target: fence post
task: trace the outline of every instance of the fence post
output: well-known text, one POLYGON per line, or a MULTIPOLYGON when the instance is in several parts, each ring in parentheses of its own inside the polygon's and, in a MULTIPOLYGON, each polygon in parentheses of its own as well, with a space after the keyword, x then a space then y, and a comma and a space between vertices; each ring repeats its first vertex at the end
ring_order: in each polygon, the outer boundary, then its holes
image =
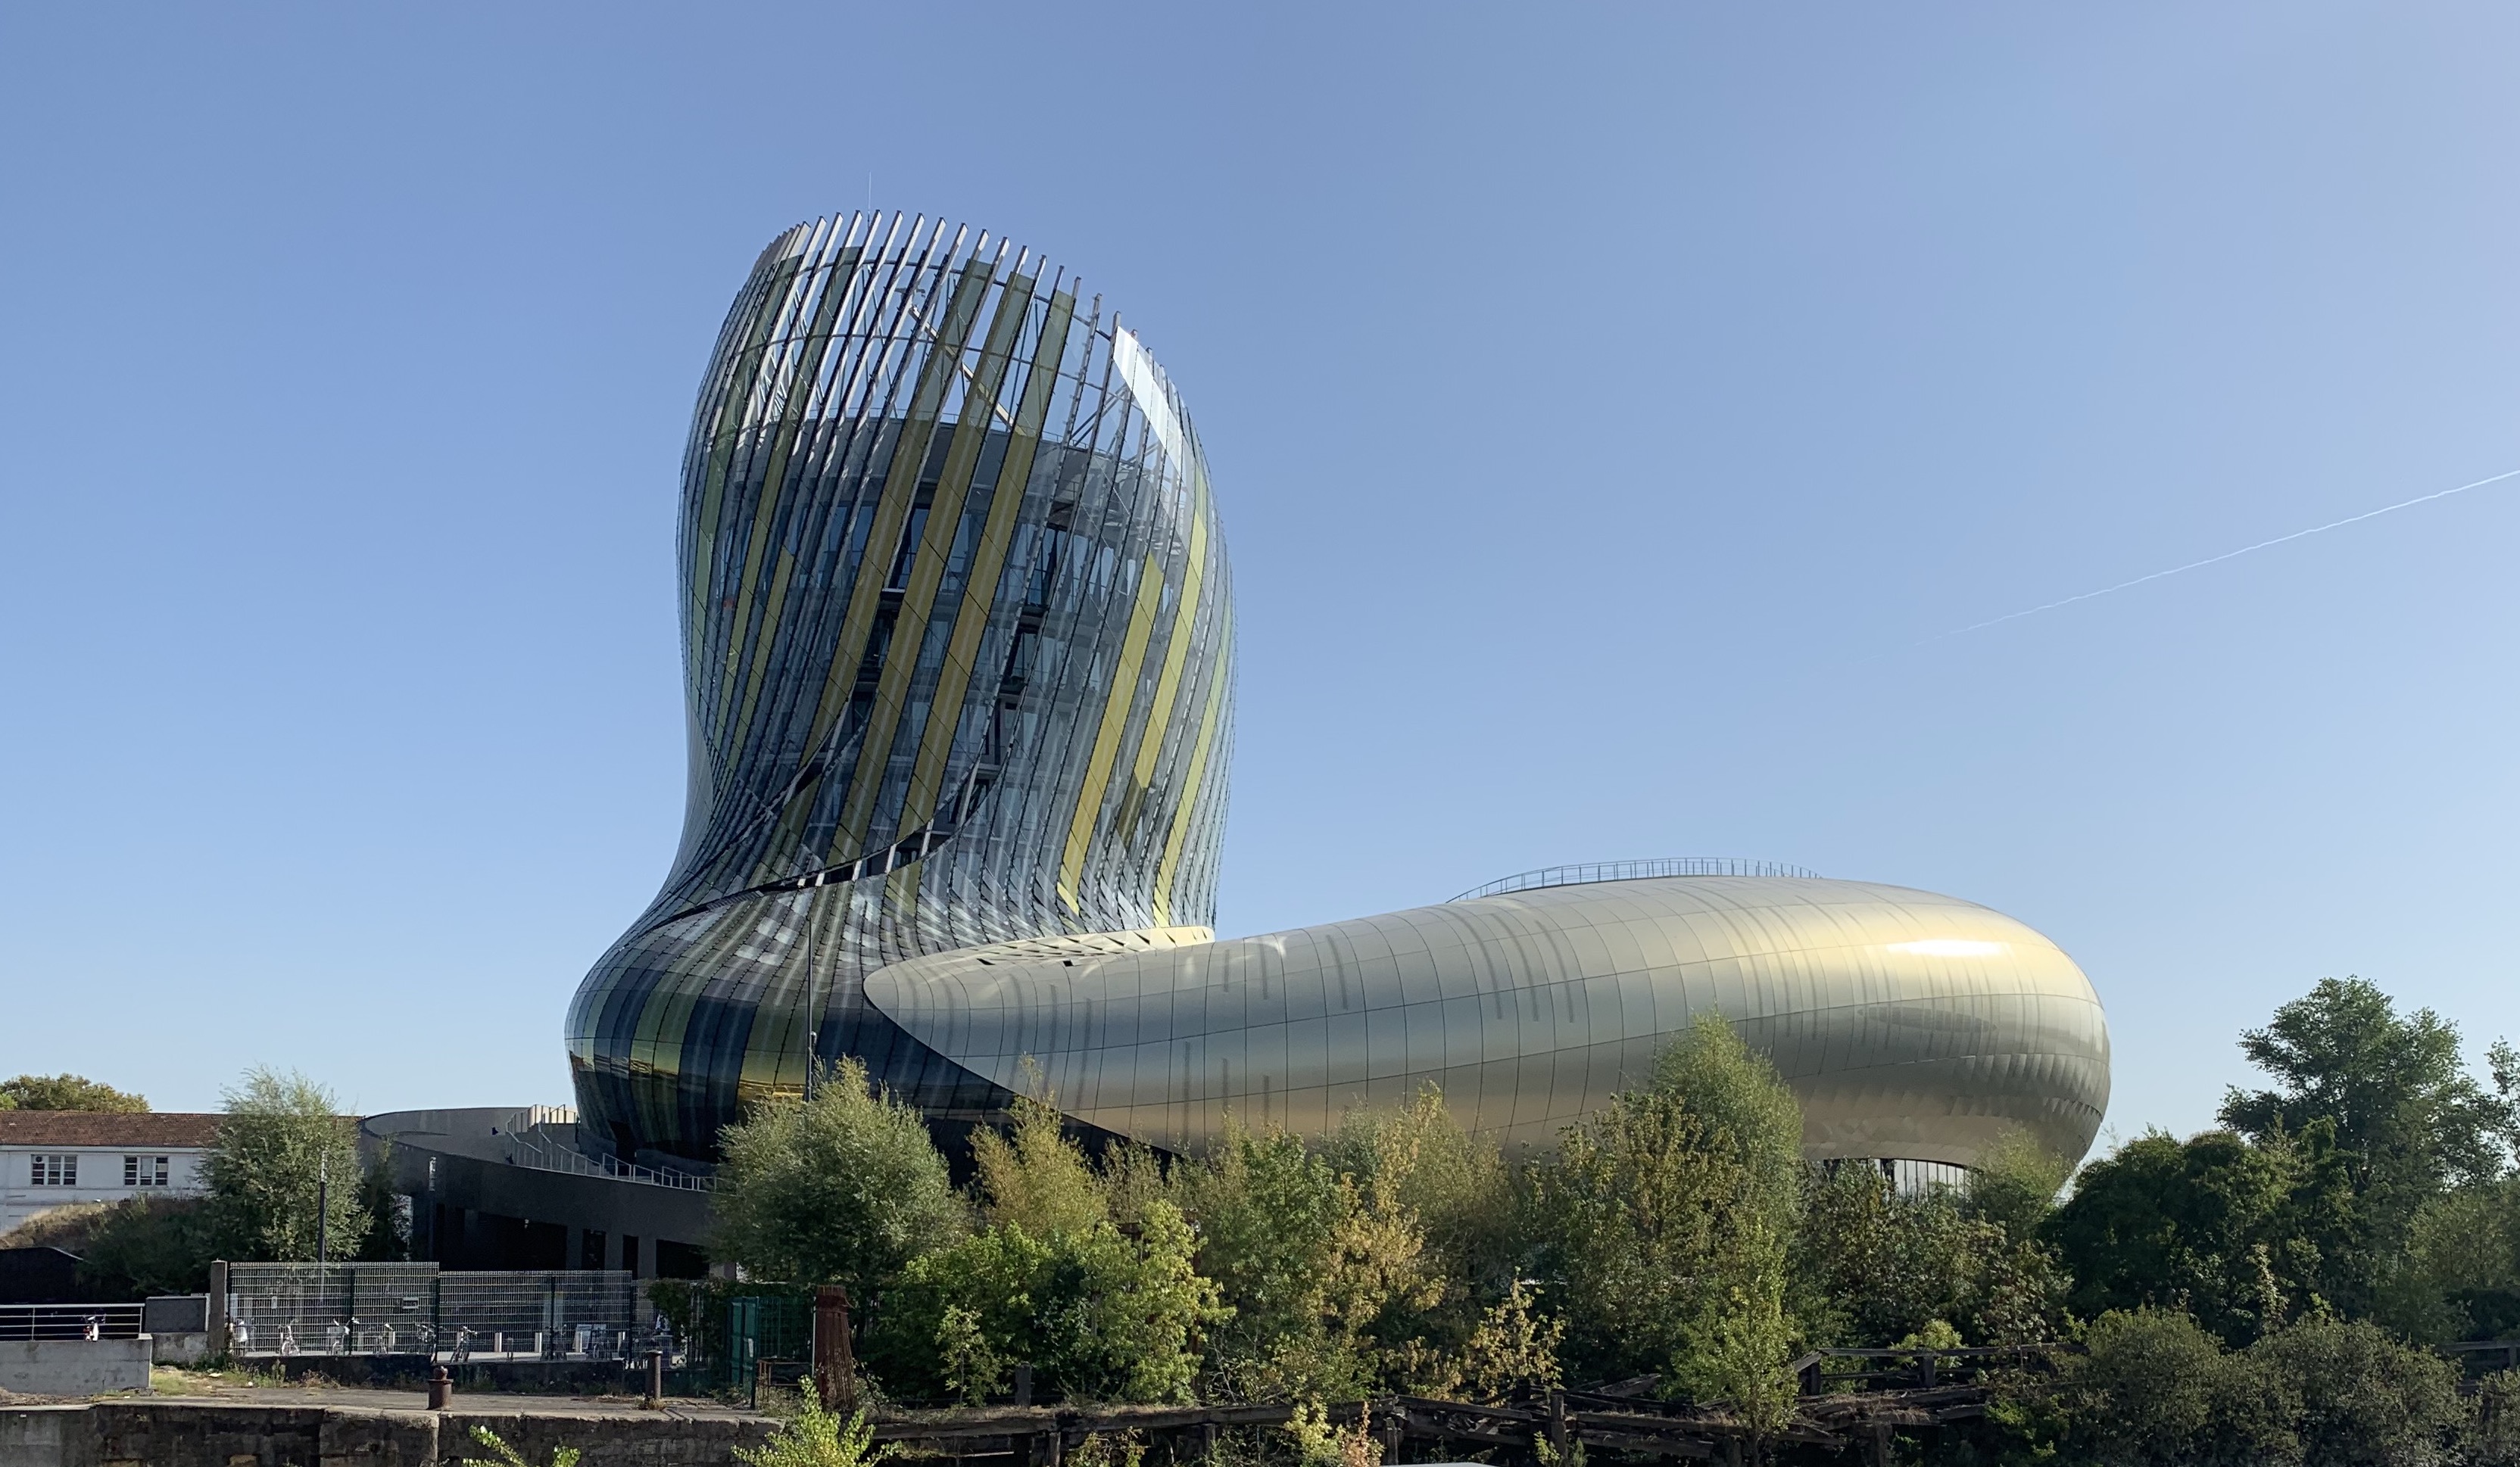
POLYGON ((816 1290, 813 1334, 813 1361, 816 1388, 827 1409, 840 1413, 854 1405, 854 1362, 850 1327, 850 1300, 844 1287, 825 1284, 816 1290))
POLYGON ((210 1349, 217 1355, 227 1356, 232 1348, 228 1326, 229 1264, 220 1259, 211 1263, 206 1306, 205 1326, 210 1349))

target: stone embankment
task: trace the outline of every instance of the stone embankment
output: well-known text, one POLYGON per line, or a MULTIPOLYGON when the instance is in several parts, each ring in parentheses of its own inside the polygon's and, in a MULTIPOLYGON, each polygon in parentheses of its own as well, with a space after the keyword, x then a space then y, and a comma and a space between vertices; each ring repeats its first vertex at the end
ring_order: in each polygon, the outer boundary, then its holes
POLYGON ((10 1467, 438 1467, 480 1454, 471 1429, 485 1425, 533 1462, 548 1462, 557 1446, 579 1447, 585 1467, 724 1467, 737 1445, 758 1445, 776 1427, 768 1418, 702 1407, 654 1410, 565 1400, 520 1402, 511 1400, 465 1401, 441 1411, 366 1404, 167 1399, 0 1405, 0 1463, 10 1467))

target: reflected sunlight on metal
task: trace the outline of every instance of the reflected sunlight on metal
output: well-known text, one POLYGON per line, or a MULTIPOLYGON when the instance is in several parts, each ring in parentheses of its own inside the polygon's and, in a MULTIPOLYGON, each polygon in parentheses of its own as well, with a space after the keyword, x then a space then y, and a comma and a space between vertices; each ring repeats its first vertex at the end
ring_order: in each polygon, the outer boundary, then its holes
POLYGON ((2087 1151, 2107 1105, 2108 1042, 2103 1012, 2086 976, 2053 943, 2008 916, 1955 899, 1887 885, 1810 878, 1700 877, 1555 886, 1231 941, 1192 944, 1104 936, 1049 949, 1036 943, 939 955, 890 966, 870 977, 869 998, 928 1045, 1012 1088, 1032 1063, 1064 1111, 1102 1128, 1168 1147, 1196 1146, 1214 1137, 1230 1110, 1252 1122, 1322 1133, 1351 1104, 1394 1105, 1433 1082, 1464 1124, 1509 1142, 1541 1143, 1648 1072, 1655 1052, 1702 1012, 1719 1012, 1776 1064, 1804 1106, 1807 1154, 1965 1164, 2014 1129, 2069 1159, 2087 1151))

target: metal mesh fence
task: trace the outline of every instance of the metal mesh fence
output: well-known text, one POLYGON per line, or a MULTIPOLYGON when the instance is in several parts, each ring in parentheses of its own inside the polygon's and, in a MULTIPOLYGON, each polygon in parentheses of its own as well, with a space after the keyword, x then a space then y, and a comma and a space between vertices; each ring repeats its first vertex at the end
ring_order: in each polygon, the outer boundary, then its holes
POLYGON ((597 1361, 634 1358, 659 1347, 673 1355, 674 1342, 649 1310, 643 1285, 629 1272, 603 1270, 514 1270, 442 1272, 435 1264, 235 1264, 229 1269, 230 1350, 241 1356, 420 1355, 454 1362, 514 1360, 597 1361))

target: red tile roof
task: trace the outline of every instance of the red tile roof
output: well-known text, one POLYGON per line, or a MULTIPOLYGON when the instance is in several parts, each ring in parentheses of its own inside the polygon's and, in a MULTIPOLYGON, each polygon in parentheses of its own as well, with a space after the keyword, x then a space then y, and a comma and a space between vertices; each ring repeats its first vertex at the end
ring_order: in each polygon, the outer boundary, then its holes
POLYGON ((223 1116, 218 1113, 126 1113, 11 1110, 0 1112, 0 1146, 55 1145, 68 1147, 205 1147, 212 1143, 223 1116))

